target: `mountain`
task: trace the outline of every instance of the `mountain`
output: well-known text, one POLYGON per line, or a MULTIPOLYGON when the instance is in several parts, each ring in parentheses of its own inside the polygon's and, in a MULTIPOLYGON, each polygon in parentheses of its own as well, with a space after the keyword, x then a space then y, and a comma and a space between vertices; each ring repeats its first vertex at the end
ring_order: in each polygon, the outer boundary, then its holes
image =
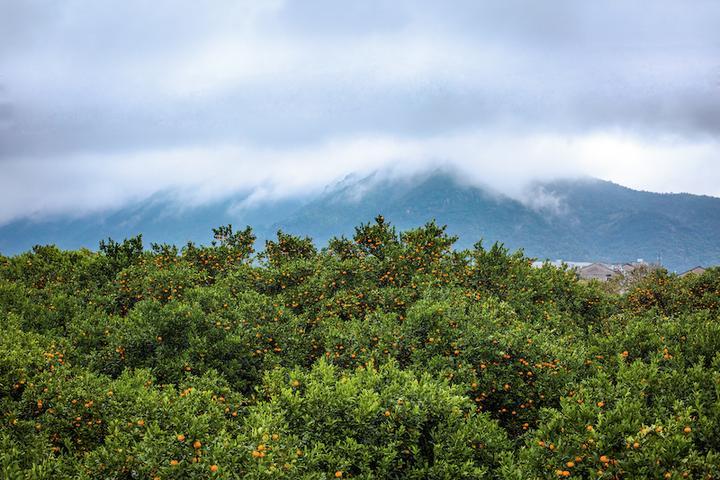
POLYGON ((669 270, 681 271, 697 265, 714 265, 720 263, 720 198, 683 194, 661 194, 633 190, 610 182, 587 178, 532 184, 521 195, 509 196, 465 182, 458 173, 445 169, 402 177, 377 173, 365 177, 349 176, 315 195, 241 208, 237 206, 247 197, 248 193, 203 206, 179 208, 177 199, 169 194, 160 194, 147 201, 111 212, 75 218, 57 218, 41 221, 22 220, 0 227, 0 252, 7 255, 26 250, 35 244, 54 243, 64 248, 95 247, 100 239, 110 236, 119 240, 141 232, 146 242, 167 242, 181 245, 190 240, 201 243, 209 242, 211 227, 231 223, 236 226, 252 225, 260 238, 269 238, 277 229, 313 237, 321 247, 332 235, 352 235, 355 226, 382 214, 400 229, 416 227, 434 218, 439 223, 448 225, 448 232, 459 236, 458 247, 469 247, 481 238, 486 245, 499 240, 512 250, 523 248, 527 255, 543 259, 620 262, 643 258, 654 262, 658 257, 669 270))
POLYGON ((212 237, 211 228, 230 223, 236 226, 257 225, 261 231, 268 219, 279 220, 289 211, 297 207, 297 202, 291 200, 257 205, 254 209, 232 213, 237 209, 236 204, 248 195, 197 206, 182 205, 181 199, 170 193, 158 193, 149 199, 115 210, 72 217, 58 216, 47 219, 23 219, 0 227, 0 252, 6 255, 20 253, 37 244, 54 244, 62 248, 73 249, 84 247, 95 248, 100 240, 110 237, 116 240, 142 234, 146 247, 152 242, 184 245, 189 241, 208 244, 212 237))
POLYGON ((712 265, 720 263, 720 198, 684 194, 662 194, 632 190, 610 182, 587 178, 533 184, 525 192, 523 201, 465 183, 456 175, 445 171, 399 180, 366 178, 342 184, 300 209, 292 218, 280 222, 276 225, 294 233, 307 231, 306 226, 312 225, 315 238, 325 238, 336 232, 351 232, 356 218, 370 218, 379 211, 401 229, 417 226, 432 218, 448 226, 449 232, 459 236, 458 247, 468 247, 481 238, 487 244, 499 240, 512 249, 523 248, 528 255, 538 258, 613 262, 630 261, 643 258, 649 261, 661 260, 663 264, 672 270, 682 271, 695 265, 712 265))

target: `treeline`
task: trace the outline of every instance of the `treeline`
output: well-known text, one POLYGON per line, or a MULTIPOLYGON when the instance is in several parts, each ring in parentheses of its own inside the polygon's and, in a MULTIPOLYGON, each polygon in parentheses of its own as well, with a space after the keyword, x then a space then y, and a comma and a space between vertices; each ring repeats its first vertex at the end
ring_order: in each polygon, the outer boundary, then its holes
POLYGON ((530 259, 499 244, 459 251, 452 248, 456 239, 435 223, 400 233, 381 217, 357 227, 353 238, 335 238, 319 251, 310 239, 282 233, 256 253, 252 229, 215 228, 210 246, 143 245, 141 238, 101 242, 99 250, 62 251, 52 246, 38 246, 21 255, 0 258, 0 474, 3 478, 170 479, 215 478, 359 479, 720 478, 720 269, 682 278, 655 270, 620 295, 551 266, 532 268, 530 259))

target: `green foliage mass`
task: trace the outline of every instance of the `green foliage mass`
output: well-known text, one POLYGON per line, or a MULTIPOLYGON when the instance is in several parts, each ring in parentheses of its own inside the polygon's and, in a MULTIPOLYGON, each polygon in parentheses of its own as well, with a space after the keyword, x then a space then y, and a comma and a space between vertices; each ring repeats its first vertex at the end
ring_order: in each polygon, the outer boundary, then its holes
POLYGON ((210 246, 142 245, 141 238, 102 241, 99 251, 63 251, 48 245, 0 261, 0 317, 5 331, 0 336, 0 478, 319 479, 344 478, 371 479, 720 478, 720 269, 682 278, 663 271, 653 271, 620 294, 549 265, 536 269, 522 251, 512 253, 499 244, 455 250, 455 238, 433 222, 402 233, 380 217, 356 228, 353 238, 333 238, 321 251, 307 238, 280 232, 257 253, 252 229, 215 228, 210 246))

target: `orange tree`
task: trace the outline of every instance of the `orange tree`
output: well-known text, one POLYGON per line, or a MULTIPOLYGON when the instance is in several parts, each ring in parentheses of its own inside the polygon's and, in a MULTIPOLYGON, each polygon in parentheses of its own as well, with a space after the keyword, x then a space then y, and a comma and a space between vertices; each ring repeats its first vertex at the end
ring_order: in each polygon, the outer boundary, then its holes
POLYGON ((0 315, 5 325, 0 341, 0 476, 4 478, 499 478, 716 478, 720 476, 720 384, 719 269, 681 278, 659 270, 633 284, 623 295, 549 265, 533 269, 532 259, 497 244, 487 249, 479 242, 470 250, 453 249, 456 238, 434 222, 400 233, 385 218, 379 217, 356 228, 352 238, 337 237, 320 249, 309 238, 280 232, 255 253, 256 238, 249 227, 235 232, 230 225, 215 228, 210 246, 153 244, 146 251, 139 236, 122 242, 102 241, 99 250, 64 251, 47 245, 16 256, 0 258, 0 315))

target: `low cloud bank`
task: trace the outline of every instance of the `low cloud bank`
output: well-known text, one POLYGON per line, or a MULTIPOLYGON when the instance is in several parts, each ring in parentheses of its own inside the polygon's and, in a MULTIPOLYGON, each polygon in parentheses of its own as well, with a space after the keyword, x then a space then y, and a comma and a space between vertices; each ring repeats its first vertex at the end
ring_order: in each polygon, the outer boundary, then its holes
POLYGON ((405 176, 432 168, 445 167, 455 169, 464 180, 519 200, 538 209, 562 211, 562 201, 545 192, 529 189, 533 182, 587 176, 610 180, 633 188, 657 191, 685 191, 719 196, 720 170, 716 165, 717 140, 689 142, 671 138, 649 140, 617 134, 603 134, 574 136, 534 135, 519 136, 509 132, 469 131, 463 133, 418 139, 376 136, 349 138, 295 148, 273 149, 232 145, 132 152, 123 154, 84 155, 5 162, 0 180, 3 201, 0 205, 0 224, 20 218, 39 218, 55 215, 80 215, 114 208, 147 198, 158 192, 172 192, 181 205, 192 206, 227 198, 240 192, 251 192, 243 205, 250 208, 255 203, 316 193, 349 174, 367 175, 378 170, 384 175, 405 176))

